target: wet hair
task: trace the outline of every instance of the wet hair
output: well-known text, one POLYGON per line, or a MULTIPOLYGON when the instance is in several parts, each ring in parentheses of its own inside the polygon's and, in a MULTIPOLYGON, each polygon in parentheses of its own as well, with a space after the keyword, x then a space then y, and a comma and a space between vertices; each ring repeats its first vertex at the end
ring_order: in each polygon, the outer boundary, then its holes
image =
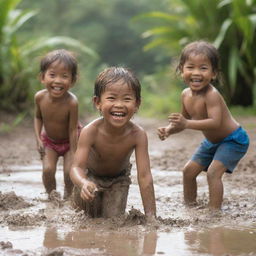
POLYGON ((131 87, 135 94, 136 100, 138 102, 140 102, 141 98, 141 86, 139 81, 135 75, 130 69, 122 67, 109 67, 104 70, 100 73, 96 79, 94 89, 94 96, 95 96, 100 98, 102 94, 105 90, 107 85, 115 83, 119 81, 122 81, 124 85, 125 84, 126 84, 131 87))
POLYGON ((71 72, 72 78, 72 82, 75 82, 77 77, 77 71, 78 67, 77 61, 73 53, 64 49, 58 49, 48 53, 41 59, 40 66, 40 72, 43 76, 51 64, 58 60, 59 63, 63 63, 71 72))
POLYGON ((213 71, 214 72, 218 75, 220 71, 220 59, 219 54, 216 48, 210 43, 206 41, 201 40, 192 42, 185 46, 186 47, 182 50, 176 70, 177 73, 181 73, 185 63, 188 58, 192 55, 202 55, 206 56, 209 60, 211 64, 213 71))

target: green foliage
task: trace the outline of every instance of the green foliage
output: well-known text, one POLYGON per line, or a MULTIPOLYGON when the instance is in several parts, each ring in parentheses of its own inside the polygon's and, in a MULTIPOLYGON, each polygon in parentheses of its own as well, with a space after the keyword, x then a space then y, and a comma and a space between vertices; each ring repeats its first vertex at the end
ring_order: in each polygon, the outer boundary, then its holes
POLYGON ((35 16, 37 12, 33 10, 24 10, 16 9, 21 0, 1 0, 0 5, 1 14, 0 17, 0 93, 0 108, 2 109, 15 111, 20 110, 24 110, 30 106, 35 90, 35 79, 38 65, 35 61, 34 57, 40 53, 42 53, 57 46, 63 45, 72 47, 84 53, 92 58, 97 56, 94 52, 83 44, 76 40, 68 37, 54 37, 50 38, 42 37, 32 38, 24 41, 20 40, 19 33, 20 28, 31 18, 35 16))
MULTIPOLYGON (((78 0, 74 1, 66 0, 47 0, 41 1, 27 0, 22 3, 22 6, 39 9, 39 13, 32 22, 27 23, 23 33, 28 36, 32 31, 36 34, 42 33, 51 36, 56 34, 72 36, 87 45, 99 54, 100 58, 94 63, 96 69, 102 65, 112 66, 113 65, 122 65, 133 69, 139 73, 152 73, 156 71, 159 66, 167 63, 168 57, 159 49, 148 52, 143 51, 143 45, 149 40, 141 38, 140 33, 143 25, 139 24, 135 26, 131 23, 131 18, 139 13, 154 10, 164 10, 166 5, 165 1, 151 0, 131 0, 127 1, 119 0, 111 0, 107 1, 101 0, 90 1, 78 0), (37 31, 39 26, 41 31, 37 31)), ((80 64, 84 65, 91 65, 85 57, 80 64)))
POLYGON ((141 106, 139 111, 143 116, 152 117, 160 117, 165 118, 172 112, 180 112, 180 96, 182 88, 178 82, 173 80, 170 76, 169 72, 164 70, 161 72, 159 72, 153 75, 149 75, 145 76, 141 81, 142 87, 142 101, 141 106))
POLYGON ((255 35, 256 29, 256 1, 254 0, 247 1, 241 0, 220 1, 218 8, 221 9, 225 9, 229 12, 226 18, 222 21, 222 25, 214 43, 219 48, 224 64, 223 66, 229 86, 229 102, 235 105, 240 103, 244 106, 253 105, 253 89, 256 85, 256 68, 255 70, 256 62, 255 49, 256 39, 255 35))
POLYGON ((156 24, 142 34, 144 37, 151 38, 151 42, 144 46, 146 50, 160 46, 166 48, 170 57, 175 57, 176 55, 186 43, 196 40, 203 39, 213 42, 219 50, 222 61, 223 74, 225 83, 219 88, 222 92, 228 103, 246 106, 253 105, 253 89, 256 85, 256 59, 255 50, 256 38, 255 34, 256 28, 256 0, 225 0, 221 1, 217 0, 206 1, 196 0, 171 0, 169 12, 153 12, 140 15, 136 19, 142 22, 145 20, 156 20, 156 24))

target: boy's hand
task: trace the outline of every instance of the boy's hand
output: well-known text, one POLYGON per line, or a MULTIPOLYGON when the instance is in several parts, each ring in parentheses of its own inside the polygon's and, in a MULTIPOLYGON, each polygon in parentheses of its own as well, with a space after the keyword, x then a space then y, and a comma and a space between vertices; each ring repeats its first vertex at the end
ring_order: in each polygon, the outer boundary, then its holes
POLYGON ((186 128, 187 124, 187 120, 182 114, 178 113, 172 113, 168 118, 169 121, 175 129, 184 130, 186 128))
POLYGON ((171 133, 173 126, 172 124, 167 125, 169 126, 163 127, 159 127, 158 130, 158 135, 161 140, 165 140, 172 132, 171 133))
POLYGON ((159 137, 161 140, 165 140, 167 138, 166 133, 166 127, 160 127, 156 130, 159 132, 157 132, 159 137))
POLYGON ((95 195, 98 190, 96 184, 88 180, 84 180, 80 195, 83 200, 88 201, 92 201, 95 197, 95 195))
POLYGON ((38 143, 38 151, 40 155, 40 159, 42 160, 45 154, 45 149, 42 142, 40 140, 38 143))

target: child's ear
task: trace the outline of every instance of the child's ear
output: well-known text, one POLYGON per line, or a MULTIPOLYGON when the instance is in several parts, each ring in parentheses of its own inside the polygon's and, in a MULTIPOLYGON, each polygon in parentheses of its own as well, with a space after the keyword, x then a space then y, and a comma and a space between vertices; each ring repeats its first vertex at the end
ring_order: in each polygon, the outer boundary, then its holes
POLYGON ((96 108, 100 111, 101 111, 100 106, 100 98, 97 96, 93 96, 93 103, 96 108))
POLYGON ((217 78, 217 73, 214 73, 211 79, 212 82, 216 80, 217 78))
POLYGON ((39 81, 40 81, 42 84, 44 80, 44 76, 41 72, 38 76, 39 81))
POLYGON ((141 100, 137 100, 136 103, 135 113, 138 111, 141 103, 141 100))

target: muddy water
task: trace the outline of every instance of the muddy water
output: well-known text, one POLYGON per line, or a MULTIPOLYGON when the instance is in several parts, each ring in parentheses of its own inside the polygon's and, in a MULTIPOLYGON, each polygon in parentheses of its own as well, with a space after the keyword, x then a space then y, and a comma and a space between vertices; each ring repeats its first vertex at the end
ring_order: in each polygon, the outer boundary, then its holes
MULTIPOLYGON (((20 208, 2 209, 0 204, 1 221, 0 232, 0 255, 59 255, 110 255, 117 256, 122 255, 126 256, 147 255, 256 255, 256 215, 247 211, 239 211, 240 217, 232 205, 227 203, 221 216, 213 216, 206 211, 207 186, 204 175, 200 176, 198 180, 201 196, 201 206, 195 209, 186 209, 182 203, 182 188, 180 172, 174 170, 163 172, 156 169, 152 170, 155 183, 155 189, 159 219, 157 224, 150 226, 145 226, 139 213, 142 212, 141 200, 134 170, 132 172, 132 179, 133 183, 130 188, 127 209, 128 213, 126 219, 118 220, 88 219, 78 214, 78 218, 73 218, 77 213, 71 208, 69 202, 61 202, 57 205, 48 201, 41 180, 41 165, 19 167, 11 166, 0 172, 1 193, 6 194, 14 191, 17 196, 30 204, 20 208), (133 209, 139 210, 135 215, 133 209)), ((56 173, 58 190, 63 195, 63 180, 61 168, 56 173)), ((238 191, 233 190, 234 194, 238 191)))
POLYGON ((235 255, 255 255, 256 249, 255 238, 256 240, 256 233, 251 229, 238 230, 221 227, 199 230, 181 230, 183 231, 174 230, 167 232, 150 231, 143 234, 139 232, 128 233, 120 231, 116 231, 100 232, 93 229, 85 230, 67 230, 52 228, 41 228, 34 229, 15 229, 1 228, 0 241, 11 241, 15 249, 21 249, 24 251, 33 251, 42 252, 46 248, 50 250, 64 248, 69 249, 69 252, 77 253, 82 252, 86 255, 111 255, 115 256, 157 255, 235 255))

